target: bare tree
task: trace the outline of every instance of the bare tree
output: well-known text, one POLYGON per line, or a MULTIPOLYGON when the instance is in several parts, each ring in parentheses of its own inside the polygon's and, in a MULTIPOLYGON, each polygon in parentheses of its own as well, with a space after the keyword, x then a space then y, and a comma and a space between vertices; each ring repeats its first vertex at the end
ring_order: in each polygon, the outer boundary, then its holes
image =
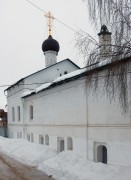
MULTIPOLYGON (((107 96, 111 101, 119 98, 119 103, 123 112, 127 112, 129 103, 128 98, 129 89, 128 76, 131 70, 131 12, 131 0, 83 0, 87 5, 90 20, 94 25, 96 30, 101 27, 101 32, 98 34, 100 37, 101 33, 111 35, 112 39, 110 43, 106 44, 101 44, 100 42, 96 42, 91 36, 84 32, 80 31, 76 34, 76 46, 81 54, 83 55, 87 62, 87 65, 106 60, 108 60, 112 63, 104 70, 103 80, 104 79, 103 89, 107 96), (109 49, 105 51, 104 53, 103 49, 109 49), (110 28, 111 32, 108 31, 110 28), (105 25, 102 24, 107 24, 105 25)), ((92 93, 98 91, 98 87, 101 77, 99 72, 95 70, 95 79, 94 76, 92 81, 92 77, 91 73, 87 72, 86 81, 87 88, 92 89, 92 93)))

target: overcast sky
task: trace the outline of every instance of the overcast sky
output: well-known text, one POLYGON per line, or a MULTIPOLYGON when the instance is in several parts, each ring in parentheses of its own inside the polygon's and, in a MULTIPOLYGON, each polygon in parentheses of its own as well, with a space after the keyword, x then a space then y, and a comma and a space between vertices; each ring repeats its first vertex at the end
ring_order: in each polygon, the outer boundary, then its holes
MULTIPOLYGON (((47 32, 47 22, 43 12, 36 8, 30 4, 25 0, 0 0, 0 60, 1 64, 0 77, 0 85, 9 85, 28 75, 37 71, 45 67, 43 51, 41 49, 42 42, 48 37, 47 32)), ((82 0, 29 0, 48 13, 50 10, 54 17, 55 17, 72 28, 76 30, 79 28, 93 35, 93 28, 90 24, 88 18, 88 14, 86 5, 84 4, 82 0)), ((74 40, 75 34, 74 32, 55 20, 54 19, 53 37, 59 42, 60 46, 60 51, 58 55, 58 61, 68 58, 74 62, 82 67, 84 66, 84 62, 83 58, 78 56, 75 49, 74 44, 74 40)), ((0 109, 5 108, 6 102, 6 98, 3 91, 7 88, 0 88, 0 109)))

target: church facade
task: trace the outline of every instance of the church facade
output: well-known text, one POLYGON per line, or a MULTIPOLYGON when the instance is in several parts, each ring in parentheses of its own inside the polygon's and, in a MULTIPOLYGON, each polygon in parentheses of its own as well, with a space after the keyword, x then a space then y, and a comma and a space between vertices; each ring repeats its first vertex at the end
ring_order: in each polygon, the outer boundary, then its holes
MULTIPOLYGON (((76 153, 96 162, 100 162, 109 164, 126 165, 131 165, 131 154, 129 153, 131 150, 131 129, 130 112, 122 114, 120 109, 117 105, 117 102, 110 103, 108 98, 100 92, 98 96, 94 97, 92 93, 88 93, 88 88, 86 88, 86 84, 85 77, 87 72, 93 73, 93 70, 98 71, 102 68, 101 73, 107 69, 109 64, 111 64, 98 62, 97 64, 91 65, 82 69, 68 59, 62 61, 57 64, 57 55, 59 51, 59 43, 50 36, 44 41, 42 47, 45 57, 46 68, 33 74, 21 79, 10 87, 6 89, 7 93, 8 113, 8 138, 24 138, 31 142, 43 144, 47 145, 54 149, 59 153, 65 150, 70 150, 76 153)), ((102 42, 103 37, 106 44, 110 39, 111 34, 103 28, 99 34, 101 42, 102 42)), ((102 79, 98 89, 102 88, 101 84, 103 83, 102 79)), ((130 80, 130 73, 129 78, 130 80)))

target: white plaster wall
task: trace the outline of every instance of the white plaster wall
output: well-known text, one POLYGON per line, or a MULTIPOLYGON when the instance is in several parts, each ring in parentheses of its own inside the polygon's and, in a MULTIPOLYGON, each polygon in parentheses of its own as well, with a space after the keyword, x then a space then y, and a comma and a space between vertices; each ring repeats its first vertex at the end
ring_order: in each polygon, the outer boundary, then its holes
MULTIPOLYGON (((24 137, 23 125, 17 125, 13 124, 15 125, 9 125, 8 128, 8 137, 11 138, 18 138, 18 132, 20 134, 21 133, 23 139, 24 137)), ((19 136, 19 138, 20 138, 20 137, 19 136)))
MULTIPOLYGON (((105 144, 107 145, 108 159, 108 164, 116 164, 131 165, 131 137, 131 122, 130 118, 131 116, 130 109, 128 114, 122 114, 117 101, 110 103, 106 96, 100 92, 96 98, 90 94, 86 96, 83 79, 77 79, 79 80, 72 81, 41 92, 35 95, 30 96, 24 99, 24 109, 23 132, 25 132, 25 138, 27 138, 27 133, 34 133, 34 142, 39 144, 39 135, 43 135, 48 134, 50 141, 49 146, 57 150, 57 137, 62 137, 65 141, 65 149, 67 149, 67 138, 72 136, 73 142, 73 150, 77 153, 89 158, 89 159, 94 160, 95 150, 94 143, 105 144), (30 121, 29 114, 29 109, 30 105, 33 105, 34 111, 34 119, 30 121)), ((22 105, 20 98, 21 90, 20 93, 16 94, 13 96, 8 97, 9 119, 9 134, 14 133, 14 137, 17 137, 17 132, 21 130, 20 122, 11 122, 11 106, 17 107, 18 104, 22 105)), ((33 82, 36 77, 32 77, 26 82, 33 82)), ((37 76, 37 78, 43 76, 37 76)), ((129 101, 130 103, 130 96, 129 101)))
POLYGON ((87 157, 87 144, 86 137, 87 133, 86 122, 87 117, 86 119, 87 114, 86 109, 86 99, 84 85, 84 80, 78 81, 80 80, 69 83, 61 85, 46 91, 42 91, 42 92, 30 97, 24 98, 25 110, 24 108, 25 115, 26 129, 27 133, 33 131, 36 137, 35 142, 38 142, 39 134, 48 134, 50 139, 50 141, 49 146, 54 149, 57 150, 57 137, 59 137, 64 138, 65 146, 65 150, 67 150, 67 139, 68 137, 72 137, 73 141, 73 151, 84 156, 85 157, 87 157), (34 110, 34 119, 30 121, 29 112, 29 108, 32 103, 34 110))
POLYGON ((20 92, 21 92, 21 94, 26 91, 31 90, 42 85, 42 84, 53 81, 55 78, 60 76, 61 75, 59 74, 64 75, 65 70, 68 73, 72 72, 78 69, 78 67, 73 64, 70 60, 66 59, 54 65, 49 67, 36 72, 36 73, 33 74, 26 77, 17 84, 15 85, 7 91, 7 98, 13 95, 15 95, 20 92))
MULTIPOLYGON (((60 76, 60 72, 62 74, 64 74, 65 71, 70 72, 71 72, 78 69, 77 67, 68 60, 65 60, 61 62, 44 70, 42 70, 30 76, 29 76, 23 80, 22 80, 7 91, 7 95, 8 113, 8 127, 9 131, 8 133, 9 137, 12 137, 12 132, 14 131, 14 135, 15 133, 14 127, 12 127, 12 125, 16 126, 16 128, 17 130, 17 125, 21 125, 26 123, 24 122, 23 109, 23 103, 21 97, 22 94, 27 91, 36 87, 40 86, 42 84, 34 84, 39 82, 41 83, 45 83, 53 80, 57 77, 60 76), (17 113, 17 106, 20 106, 21 114, 21 120, 19 121, 18 122, 17 113), (16 108, 15 109, 15 121, 12 121, 12 107, 16 108), (30 85, 27 84, 32 84, 30 85)), ((14 137, 16 137, 15 134, 14 137)))
MULTIPOLYGON (((32 74, 32 75, 27 77, 25 80, 25 84, 34 83, 45 83, 53 81, 55 78, 60 76, 60 74, 63 75, 66 70, 69 73, 74 71, 78 69, 77 67, 68 60, 64 60, 64 61, 59 62, 61 63, 54 64, 54 65, 44 69, 44 70, 39 71, 38 73, 32 74)), ((32 88, 34 88, 39 86, 42 84, 34 84, 34 86, 29 86, 32 88)))
POLYGON ((65 141, 65 149, 67 149, 66 142, 67 144, 67 137, 73 137, 73 149, 76 153, 81 154, 89 159, 94 160, 95 154, 95 150, 94 143, 105 144, 107 145, 108 157, 108 163, 111 164, 125 164, 123 165, 131 164, 131 156, 127 159, 127 153, 130 148, 131 142, 130 138, 131 132, 131 127, 130 123, 129 114, 122 114, 120 108, 116 105, 117 101, 111 104, 105 95, 100 94, 96 99, 90 93, 89 96, 85 96, 84 80, 81 79, 64 84, 51 89, 47 91, 44 91, 33 96, 29 97, 25 99, 26 119, 26 124, 33 124, 39 133, 39 129, 37 125, 41 125, 44 130, 50 137, 50 147, 57 149, 57 137, 62 137, 65 141), (29 120, 29 106, 32 102, 34 106, 34 121, 29 120), (117 156, 118 147, 119 149, 119 154, 123 154, 117 156), (124 151, 124 145, 127 148, 124 151), (119 148, 120 144, 122 148, 119 148), (85 101, 87 97, 87 102, 85 101), (88 122, 88 129, 87 127, 88 122))
MULTIPOLYGON (((88 124, 105 124, 109 125, 113 124, 114 126, 117 125, 124 125, 131 124, 130 115, 130 111, 131 107, 130 105, 129 110, 127 113, 123 113, 123 112, 120 105, 119 100, 118 100, 119 98, 116 94, 115 99, 115 100, 110 101, 106 94, 104 92, 103 94, 103 89, 104 83, 102 79, 100 82, 99 80, 99 85, 97 89, 98 89, 98 93, 96 96, 92 93, 89 94, 87 98, 88 104, 88 124)), ((128 100, 129 102, 131 98, 129 93, 128 100)), ((103 74, 99 74, 103 76, 105 75, 103 74)), ((88 93, 88 89, 87 87, 87 91, 88 93)))
POLYGON ((57 55, 58 53, 54 51, 46 51, 45 53, 44 51, 45 59, 45 66, 47 67, 52 65, 56 63, 57 61, 57 55))
POLYGON ((23 105, 22 101, 20 97, 21 97, 21 93, 22 91, 19 92, 15 92, 14 95, 9 96, 7 100, 8 108, 8 136, 11 137, 12 137, 12 133, 13 133, 13 137, 16 138, 17 138, 17 132, 22 132, 23 135, 23 125, 24 121, 23 116, 23 105), (15 121, 13 121, 12 116, 12 107, 14 107, 15 111, 15 121), (18 119, 18 112, 17 107, 20 106, 20 122, 18 119))
POLYGON ((84 84, 78 80, 78 83, 77 81, 66 84, 61 85, 46 91, 43 91, 37 95, 32 96, 25 98, 24 106, 25 108, 25 119, 27 123, 50 125, 86 125, 86 112, 86 97, 84 91, 84 84), (34 112, 34 119, 30 121, 29 112, 29 108, 31 104, 33 104, 34 112))
POLYGON ((27 125, 26 128, 26 134, 25 136, 27 140, 27 134, 29 134, 33 133, 34 135, 34 141, 35 143, 39 143, 39 135, 43 135, 44 137, 44 142, 45 140, 45 135, 48 134, 49 136, 49 146, 53 149, 57 151, 57 138, 59 137, 64 139, 65 147, 65 152, 67 149, 67 139, 68 137, 72 137, 73 143, 73 151, 76 153, 81 155, 82 156, 87 157, 87 151, 86 134, 86 128, 84 127, 76 127, 70 126, 72 127, 62 126, 51 126, 53 127, 47 126, 37 126, 27 125))
POLYGON ((92 127, 88 128, 88 145, 87 143, 88 149, 88 158, 92 160, 94 160, 96 148, 95 150, 95 143, 106 144, 107 144, 108 162, 108 164, 131 165, 131 157, 130 153, 131 149, 131 137, 130 139, 131 131, 131 127, 125 127, 127 128, 119 127, 92 127))
MULTIPOLYGON (((94 95, 89 94, 88 98, 88 114, 87 118, 88 124, 87 136, 88 140, 87 147, 88 145, 88 158, 92 160, 94 160, 95 154, 96 149, 95 148, 94 143, 107 144, 108 162, 109 164, 130 165, 131 165, 131 153, 130 155, 131 147, 131 128, 130 109, 131 107, 129 105, 129 110, 127 113, 123 113, 120 107, 119 100, 118 102, 118 97, 116 97, 115 101, 110 102, 106 95, 101 93, 103 91, 99 91, 98 96, 96 97, 92 96, 94 95)), ((102 86, 101 87, 101 83, 98 89, 101 90, 102 86)), ((128 101, 130 102, 130 94, 128 97, 128 101)))
POLYGON ((112 125, 119 124, 127 124, 131 123, 129 118, 129 114, 123 114, 121 110, 119 106, 118 108, 118 102, 114 103, 110 103, 106 97, 105 96, 101 96, 97 98, 99 99, 94 99, 93 97, 89 97, 88 100, 88 123, 91 124, 114 124, 112 125))
MULTIPOLYGON (((126 142, 118 140, 118 141, 109 142, 108 145, 108 153, 112 155, 110 156, 109 157, 109 164, 112 164, 117 165, 115 164, 123 165, 128 166, 126 165, 131 165, 131 154, 130 156, 131 148, 131 142, 127 141, 129 142, 126 142)), ((129 133, 131 133, 130 131, 129 133)))

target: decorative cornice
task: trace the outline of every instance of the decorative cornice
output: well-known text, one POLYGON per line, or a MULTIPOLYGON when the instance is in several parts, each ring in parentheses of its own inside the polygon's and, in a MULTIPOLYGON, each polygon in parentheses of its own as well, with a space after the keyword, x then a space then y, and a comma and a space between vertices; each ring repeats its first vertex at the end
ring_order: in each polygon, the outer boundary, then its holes
POLYGON ((65 127, 65 128, 67 127, 70 128, 68 127, 73 128, 71 127, 78 128, 131 128, 131 124, 87 124, 89 125, 83 124, 75 124, 77 125, 69 124, 71 125, 67 124, 62 124, 64 125, 56 124, 8 124, 8 126, 20 126, 24 127, 27 126, 25 127, 31 126, 29 127, 34 126, 35 126, 39 127, 37 126, 43 127, 41 126, 46 127, 65 127))

